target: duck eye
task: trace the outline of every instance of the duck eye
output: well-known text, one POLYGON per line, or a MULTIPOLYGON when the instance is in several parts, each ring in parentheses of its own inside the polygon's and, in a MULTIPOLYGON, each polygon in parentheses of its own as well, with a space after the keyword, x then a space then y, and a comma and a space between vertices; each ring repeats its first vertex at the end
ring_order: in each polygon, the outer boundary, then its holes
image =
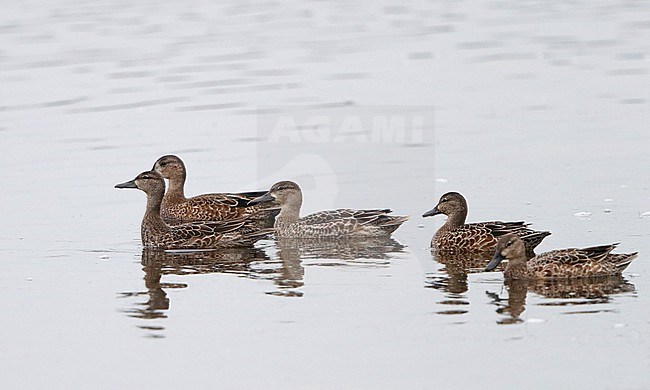
POLYGON ((443 198, 441 201, 442 204, 442 202, 446 202, 449 200, 447 198, 443 198))

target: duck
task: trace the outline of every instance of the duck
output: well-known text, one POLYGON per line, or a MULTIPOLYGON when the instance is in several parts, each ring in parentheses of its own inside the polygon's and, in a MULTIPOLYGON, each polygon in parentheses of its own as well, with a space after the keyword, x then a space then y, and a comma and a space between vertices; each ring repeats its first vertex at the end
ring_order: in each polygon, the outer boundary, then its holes
POLYGON ((226 221, 251 216, 256 220, 261 228, 272 228, 279 209, 273 205, 265 206, 247 206, 250 200, 263 195, 266 191, 259 191, 235 193, 217 193, 205 194, 187 198, 184 193, 184 186, 187 174, 184 162, 177 155, 166 155, 159 158, 154 164, 152 170, 169 180, 169 187, 164 195, 161 207, 161 216, 167 224, 177 224, 198 221, 226 221))
POLYGON ((494 221, 465 224, 468 211, 467 202, 463 195, 457 192, 448 192, 441 196, 437 205, 432 209, 424 213, 421 217, 428 217, 443 214, 449 216, 444 225, 437 230, 431 240, 430 246, 438 251, 454 253, 463 252, 469 253, 474 252, 487 252, 491 254, 495 248, 499 237, 509 233, 514 233, 521 237, 525 242, 528 255, 533 256, 535 247, 539 245, 543 239, 552 233, 548 231, 537 231, 528 228, 529 224, 522 221, 512 222, 494 221))
POLYGON ((389 209, 366 209, 362 210, 346 209, 341 209, 322 211, 311 214, 304 217, 299 217, 303 198, 301 189, 298 184, 292 181, 281 181, 274 184, 267 193, 250 201, 249 206, 269 202, 275 202, 280 206, 280 211, 275 220, 274 229, 274 237, 299 238, 355 238, 388 237, 404 222, 411 217, 388 215, 393 211, 389 209))
POLYGON ((638 252, 617 254, 611 253, 619 243, 582 248, 573 248, 554 250, 542 253, 531 258, 526 255, 526 247, 522 238, 515 234, 510 233, 499 238, 493 258, 484 270, 489 271, 493 270, 504 260, 509 260, 504 272, 505 279, 562 279, 575 278, 606 277, 620 275, 623 270, 638 256, 638 252))
POLYGON ((141 225, 141 238, 143 246, 164 249, 210 249, 245 246, 251 245, 259 240, 267 237, 274 232, 272 228, 263 229, 256 227, 255 222, 249 218, 241 218, 224 221, 212 221, 192 222, 175 225, 168 225, 162 218, 160 213, 165 189, 165 180, 159 173, 152 171, 146 171, 141 173, 132 180, 115 185, 115 188, 124 189, 139 189, 147 194, 147 203, 145 213, 141 225))

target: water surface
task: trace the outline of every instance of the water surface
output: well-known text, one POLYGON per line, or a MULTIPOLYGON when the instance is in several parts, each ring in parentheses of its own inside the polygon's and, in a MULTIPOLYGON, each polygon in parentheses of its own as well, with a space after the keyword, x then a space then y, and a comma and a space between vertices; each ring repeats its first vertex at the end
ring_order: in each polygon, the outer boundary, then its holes
POLYGON ((0 379, 5 388, 165 388, 217 386, 231 388, 504 388, 502 387, 646 389, 650 362, 650 283, 648 275, 650 224, 648 73, 650 10, 645 3, 488 1, 455 3, 393 2, 342 3, 314 2, 250 4, 222 3, 29 1, 4 5, 0 23, 0 157, 5 177, 1 197, 0 243, 2 299, 0 379), (388 242, 316 244, 264 241, 252 249, 195 253, 167 253, 141 249, 138 230, 146 198, 137 191, 118 191, 112 187, 149 168, 160 155, 172 153, 182 156, 189 170, 186 194, 264 189, 280 179, 294 178, 305 189, 304 213, 332 207, 392 207, 396 214, 413 216, 388 242), (423 220, 419 216, 447 190, 461 191, 469 199, 469 220, 525 220, 554 233, 540 245, 540 250, 620 242, 619 250, 641 252, 621 278, 595 282, 504 284, 502 274, 481 272, 480 260, 469 265, 432 257, 427 244, 442 218, 423 220))

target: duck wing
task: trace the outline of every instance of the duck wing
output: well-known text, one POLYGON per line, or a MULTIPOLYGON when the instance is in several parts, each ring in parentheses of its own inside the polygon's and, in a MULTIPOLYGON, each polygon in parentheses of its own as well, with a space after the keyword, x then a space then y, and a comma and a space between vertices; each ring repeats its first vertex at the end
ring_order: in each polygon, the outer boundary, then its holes
POLYGON ((523 221, 512 222, 494 221, 490 221, 486 222, 473 223, 464 225, 470 229, 475 229, 487 232, 495 237, 498 237, 507 234, 512 233, 516 233, 522 230, 526 230, 533 231, 527 228, 528 224, 523 221))
POLYGON ((263 204, 251 206, 247 206, 248 202, 256 197, 264 195, 265 191, 254 192, 207 194, 196 196, 179 203, 167 203, 163 201, 161 215, 166 222, 174 225, 197 221, 220 221, 235 220, 247 216, 255 215, 255 219, 259 220, 258 226, 263 227, 272 227, 275 217, 279 211, 276 204, 263 204))
POLYGON ((573 265, 584 264, 590 262, 602 262, 606 260, 611 251, 615 248, 617 244, 611 244, 609 245, 605 245, 582 248, 572 248, 549 251, 536 256, 533 260, 536 264, 542 264, 555 263, 569 265, 573 265))
POLYGON ((300 222, 309 225, 329 224, 341 222, 356 223, 363 225, 370 224, 381 224, 381 222, 388 222, 400 217, 387 215, 393 211, 389 209, 364 209, 360 210, 350 209, 336 209, 317 212, 301 218, 300 222))
POLYGON ((263 196, 266 192, 264 191, 255 191, 253 192, 231 193, 217 193, 200 195, 187 199, 187 202, 193 205, 200 206, 218 206, 234 208, 243 208, 247 207, 248 202, 257 197, 263 196))

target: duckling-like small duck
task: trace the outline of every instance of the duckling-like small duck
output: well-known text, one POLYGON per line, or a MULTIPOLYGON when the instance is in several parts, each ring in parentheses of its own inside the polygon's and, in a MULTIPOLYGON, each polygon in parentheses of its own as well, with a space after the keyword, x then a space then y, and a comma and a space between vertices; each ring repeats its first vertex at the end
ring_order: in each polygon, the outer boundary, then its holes
POLYGON ((441 196, 437 206, 423 214, 423 218, 444 213, 448 218, 444 225, 435 233, 431 240, 431 247, 437 250, 447 252, 493 252, 499 237, 509 233, 515 233, 523 239, 526 245, 528 256, 534 256, 533 250, 546 237, 552 233, 545 231, 537 231, 527 228, 528 224, 522 221, 514 222, 491 221, 467 224, 465 223, 468 211, 467 203, 464 197, 458 192, 449 192, 441 196))
POLYGON ((116 185, 115 188, 135 188, 147 193, 147 204, 141 227, 141 237, 143 246, 165 249, 207 249, 250 245, 272 233, 273 229, 260 229, 255 227, 254 221, 249 218, 243 218, 226 221, 204 222, 194 222, 172 226, 164 222, 160 215, 161 205, 165 189, 165 182, 161 175, 152 171, 147 171, 140 174, 133 180, 116 185))
POLYGON ((273 185, 266 194, 250 201, 249 205, 275 201, 280 207, 280 212, 275 219, 275 237, 302 238, 327 238, 356 237, 387 237, 409 218, 408 216, 392 216, 387 214, 393 212, 389 209, 374 209, 364 210, 342 209, 322 211, 300 218, 300 211, 302 200, 302 193, 300 187, 293 181, 282 181, 273 185))
POLYGON ((207 194, 186 198, 184 192, 184 185, 187 174, 185 165, 179 157, 174 155, 167 155, 159 158, 151 169, 169 180, 169 187, 163 198, 161 209, 161 216, 166 223, 175 224, 197 221, 225 221, 250 216, 258 222, 258 226, 269 228, 273 227, 275 217, 280 210, 274 205, 254 206, 247 206, 250 200, 263 195, 265 191, 234 193, 219 193, 207 194))
POLYGON ((599 277, 618 275, 637 257, 638 253, 616 254, 611 253, 617 244, 603 245, 579 249, 575 248, 555 250, 547 252, 528 258, 524 241, 517 234, 507 234, 499 239, 493 258, 486 267, 486 272, 495 269, 500 262, 506 259, 508 263, 504 271, 505 279, 553 279, 599 277))

